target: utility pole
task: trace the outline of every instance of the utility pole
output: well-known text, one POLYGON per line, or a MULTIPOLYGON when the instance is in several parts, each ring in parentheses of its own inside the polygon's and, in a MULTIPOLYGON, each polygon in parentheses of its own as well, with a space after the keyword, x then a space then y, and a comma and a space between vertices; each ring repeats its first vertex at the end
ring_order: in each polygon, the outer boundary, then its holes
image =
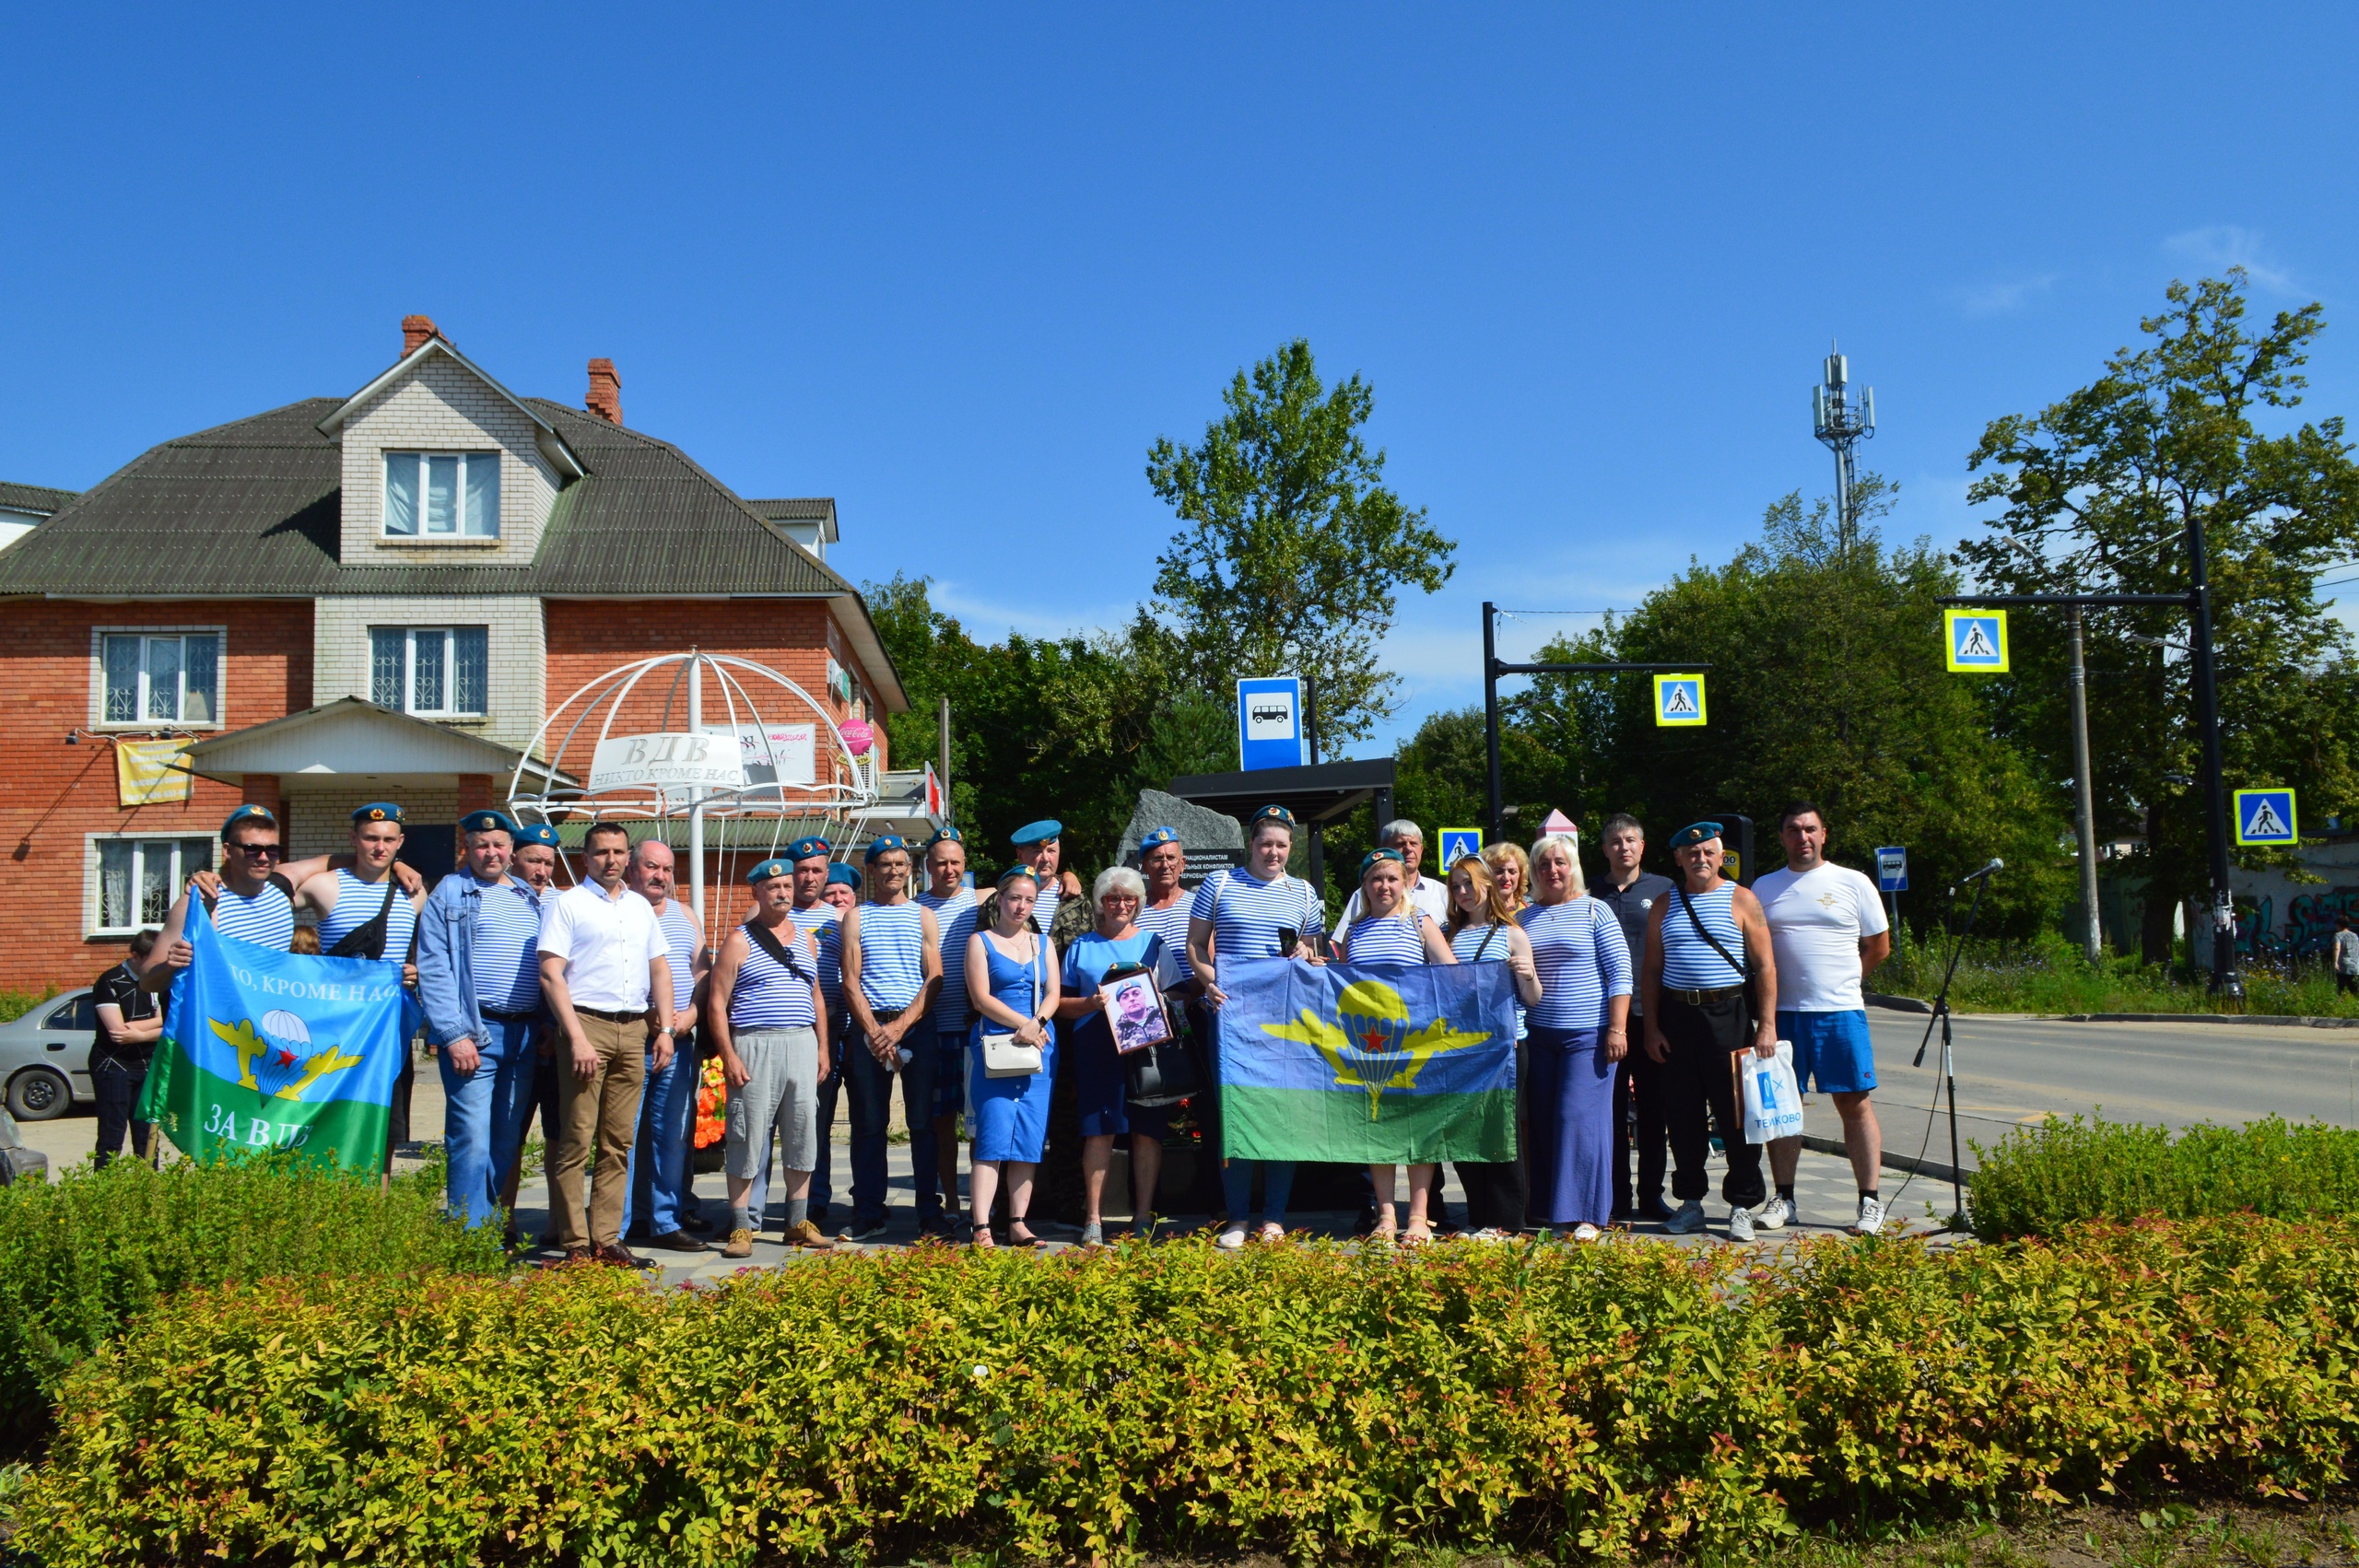
POLYGON ((1504 835, 1497 682, 1502 676, 1519 674, 1598 674, 1625 673, 1702 673, 1714 668, 1709 662, 1675 663, 1607 661, 1508 663, 1496 658, 1495 627, 1497 614, 1492 601, 1482 605, 1487 783, 1486 843, 1499 841, 1504 835))
MULTIPOLYGON (((1303 720, 1308 765, 1317 766, 1319 759, 1315 675, 1307 672, 1303 675, 1303 720)), ((1309 881, 1320 898, 1325 897, 1323 839, 1323 824, 1315 818, 1309 825, 1308 864, 1309 881)))
POLYGON ((2076 783, 2077 827, 2082 892, 2086 914, 2084 954, 2092 966, 2101 962, 2102 942, 2093 814, 2093 781, 2088 736, 2083 629, 2083 607, 2076 603, 2067 606, 2070 708, 2073 740, 2076 783))
POLYGON ((947 695, 939 696, 938 718, 938 773, 945 819, 955 822, 956 814, 951 793, 951 705, 947 695))
POLYGON ((1875 435, 1873 388, 1862 388, 1858 404, 1851 403, 1848 384, 1848 360, 1836 345, 1824 361, 1825 383, 1813 389, 1813 434, 1835 454, 1837 483, 1836 495, 1839 547, 1847 560, 1857 540, 1859 522, 1856 486, 1855 448, 1859 440, 1875 435))

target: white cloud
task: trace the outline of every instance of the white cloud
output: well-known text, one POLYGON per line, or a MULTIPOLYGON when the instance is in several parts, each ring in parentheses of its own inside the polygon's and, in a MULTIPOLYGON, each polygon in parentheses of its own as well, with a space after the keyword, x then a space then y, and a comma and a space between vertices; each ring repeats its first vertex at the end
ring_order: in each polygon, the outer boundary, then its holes
POLYGON ((2026 277, 1953 289, 1953 297, 1967 314, 1978 316, 2006 314, 2021 309, 2030 300, 2049 291, 2060 275, 2047 273, 2026 277))
POLYGON ((2170 236, 2164 243, 2164 249, 2208 269, 2224 270, 2234 265, 2244 268, 2254 283, 2277 294, 2296 292, 2296 287, 2290 274, 2264 258, 2264 238, 2259 231, 2231 225, 2199 228, 2170 236))
POLYGON ((1010 605, 953 580, 936 579, 930 588, 930 600, 935 608, 959 618, 969 635, 981 641, 996 641, 1012 631, 1032 638, 1061 638, 1073 636, 1086 637, 1098 630, 1113 630, 1129 624, 1135 607, 1129 603, 1086 606, 1062 605, 1046 601, 1010 605))

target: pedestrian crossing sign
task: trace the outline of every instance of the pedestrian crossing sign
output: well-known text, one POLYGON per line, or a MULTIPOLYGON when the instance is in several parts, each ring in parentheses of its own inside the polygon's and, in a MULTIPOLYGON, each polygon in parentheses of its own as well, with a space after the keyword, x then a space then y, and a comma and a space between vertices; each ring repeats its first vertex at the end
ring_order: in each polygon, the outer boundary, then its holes
POLYGON ((1706 723, 1705 676, 1697 674, 1659 674, 1654 677, 1655 721, 1658 726, 1700 726, 1706 723))
POLYGON ((1445 872, 1461 860, 1469 856, 1479 856, 1483 847, 1483 832, 1480 828, 1467 827, 1459 828, 1444 827, 1439 830, 1440 854, 1439 864, 1445 872))
POLYGON ((1947 670, 1955 673, 2007 673, 2010 667, 2005 610, 1951 608, 1943 611, 1947 638, 1947 670))
POLYGON ((2236 842, 2241 846, 2292 846, 2297 843, 2295 793, 2293 789, 2248 789, 2233 791, 2236 842))

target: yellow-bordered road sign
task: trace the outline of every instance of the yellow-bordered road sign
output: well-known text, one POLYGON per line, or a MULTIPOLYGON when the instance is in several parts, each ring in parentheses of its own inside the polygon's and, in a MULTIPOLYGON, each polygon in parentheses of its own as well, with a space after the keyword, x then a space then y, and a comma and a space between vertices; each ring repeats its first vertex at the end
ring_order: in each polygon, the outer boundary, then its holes
POLYGON ((1706 723, 1705 676, 1701 673, 1688 674, 1656 674, 1653 678, 1655 721, 1658 726, 1700 726, 1706 723))
POLYGON ((2298 843, 2294 790, 2289 788, 2240 789, 2233 792, 2236 840, 2239 846, 2257 847, 2269 846, 2288 847, 2298 843))
POLYGON ((1948 608, 1943 611, 1948 670, 1954 673, 2007 673, 2010 667, 2006 611, 1998 609, 1948 608))

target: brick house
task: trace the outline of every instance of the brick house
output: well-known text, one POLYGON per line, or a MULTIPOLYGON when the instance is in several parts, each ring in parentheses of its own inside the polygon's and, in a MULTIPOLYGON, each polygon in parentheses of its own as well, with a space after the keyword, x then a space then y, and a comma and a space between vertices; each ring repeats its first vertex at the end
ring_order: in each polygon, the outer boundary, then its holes
POLYGON ((155 921, 192 869, 214 863, 218 823, 242 800, 278 810, 293 855, 343 848, 349 810, 371 798, 401 799, 412 822, 408 857, 430 872, 451 863, 455 818, 499 799, 552 704, 618 663, 698 646, 769 664, 816 696, 835 721, 904 710, 908 703, 859 593, 823 560, 837 527, 831 500, 744 500, 675 446, 624 427, 614 366, 593 358, 585 408, 512 394, 418 316, 410 316, 399 360, 348 396, 308 399, 155 446, 0 551, 0 988, 82 985, 115 961, 133 930, 155 921), (114 751, 120 741, 188 739, 189 799, 138 806, 120 803, 114 751))

